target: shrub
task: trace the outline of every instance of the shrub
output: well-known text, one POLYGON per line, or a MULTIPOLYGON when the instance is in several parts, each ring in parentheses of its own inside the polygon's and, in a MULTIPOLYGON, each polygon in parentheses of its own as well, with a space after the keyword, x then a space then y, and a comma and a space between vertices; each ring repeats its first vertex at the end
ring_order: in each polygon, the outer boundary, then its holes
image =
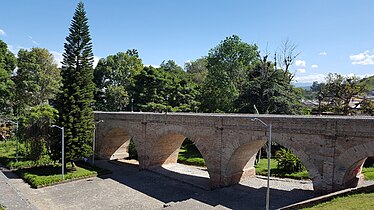
POLYGON ((132 138, 131 137, 128 149, 129 156, 128 159, 136 159, 136 161, 138 157, 136 147, 134 142, 132 138))
POLYGON ((304 170, 305 168, 302 164, 299 158, 288 149, 284 148, 279 148, 281 149, 277 151, 275 157, 278 162, 277 168, 280 170, 284 171, 284 173, 289 173, 300 172, 304 170))

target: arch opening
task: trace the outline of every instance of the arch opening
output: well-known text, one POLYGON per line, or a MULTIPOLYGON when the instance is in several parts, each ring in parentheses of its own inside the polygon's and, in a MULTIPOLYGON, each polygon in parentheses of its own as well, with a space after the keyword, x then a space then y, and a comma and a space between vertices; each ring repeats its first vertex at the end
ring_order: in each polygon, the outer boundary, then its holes
MULTIPOLYGON (((223 179, 223 185, 226 186, 238 183, 249 177, 253 177, 256 175, 261 175, 266 176, 268 171, 267 168, 267 137, 265 136, 260 137, 256 135, 252 137, 252 139, 243 144, 239 144, 234 150, 227 164, 223 179), (256 156, 260 153, 260 157, 256 156)), ((292 144, 283 143, 281 138, 279 142, 276 135, 272 140, 272 154, 270 175, 273 177, 300 179, 311 179, 313 183, 309 182, 304 183, 311 186, 304 186, 307 190, 309 187, 311 191, 314 187, 315 181, 320 177, 317 169, 314 165, 309 156, 302 150, 295 150, 292 144), (287 162, 287 159, 290 158, 289 162, 294 162, 297 158, 300 162, 296 164, 295 168, 305 169, 303 170, 291 173, 287 171, 278 164, 276 153, 278 153, 278 158, 282 158, 286 160, 283 164, 284 167, 288 167, 287 162), (277 152, 283 150, 282 153, 277 152)))
POLYGON ((207 148, 202 143, 196 140, 189 138, 182 134, 177 133, 163 135, 152 147, 152 156, 150 157, 151 161, 150 165, 152 170, 178 180, 207 190, 212 188, 211 171, 210 163, 207 154, 206 156, 207 148))
POLYGON ((374 180, 374 150, 372 146, 372 142, 368 142, 366 143, 357 145, 345 151, 337 158, 335 167, 334 186, 334 190, 337 190, 350 187, 355 187, 359 186, 366 180, 374 180))
POLYGON ((118 160, 132 158, 133 154, 129 153, 129 147, 135 147, 135 143, 131 142, 133 139, 129 134, 122 129, 120 128, 115 128, 106 133, 102 138, 102 140, 97 142, 98 149, 97 153, 98 153, 99 158, 104 159, 114 160, 118 160))
POLYGON ((256 155, 261 148, 265 144, 266 140, 255 140, 248 143, 240 145, 239 147, 235 149, 230 158, 227 164, 226 169, 221 181, 221 185, 226 186, 233 184, 238 183, 243 179, 247 177, 252 177, 256 175, 254 166, 256 159, 256 155))

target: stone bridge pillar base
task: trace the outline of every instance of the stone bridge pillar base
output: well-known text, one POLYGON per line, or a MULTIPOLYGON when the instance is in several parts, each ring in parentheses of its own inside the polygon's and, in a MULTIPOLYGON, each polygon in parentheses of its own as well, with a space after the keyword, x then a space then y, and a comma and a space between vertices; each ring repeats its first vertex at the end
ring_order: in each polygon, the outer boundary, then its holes
POLYGON ((248 167, 241 172, 235 173, 228 176, 221 176, 221 181, 220 185, 221 187, 225 187, 237 184, 241 181, 240 180, 244 178, 255 177, 256 173, 255 167, 248 167))

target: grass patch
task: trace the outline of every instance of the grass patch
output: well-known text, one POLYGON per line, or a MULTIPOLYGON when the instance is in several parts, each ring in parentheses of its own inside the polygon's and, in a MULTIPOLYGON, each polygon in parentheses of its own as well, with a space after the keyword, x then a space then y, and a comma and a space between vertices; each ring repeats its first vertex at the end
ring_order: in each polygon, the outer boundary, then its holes
MULTIPOLYGON (((307 170, 304 170, 300 172, 291 173, 291 174, 285 172, 279 169, 277 169, 277 165, 278 163, 276 159, 271 159, 270 164, 270 175, 274 177, 286 178, 299 179, 309 179, 309 176, 307 170)), ((256 165, 255 166, 257 175, 262 175, 266 176, 267 174, 267 159, 265 158, 261 158, 260 162, 256 165)))
POLYGON ((322 203, 310 208, 305 208, 310 210, 315 209, 333 210, 346 209, 358 209, 363 210, 368 209, 374 209, 374 193, 370 193, 366 194, 359 194, 351 195, 343 197, 336 198, 328 202, 322 203))
POLYGON ((374 167, 367 167, 369 168, 363 168, 362 170, 363 175, 364 173, 365 179, 366 180, 374 180, 374 167))
POLYGON ((181 164, 200 166, 206 166, 204 159, 203 159, 201 154, 197 148, 192 142, 187 139, 183 142, 178 155, 178 163, 183 163, 181 164))
POLYGON ((0 210, 5 210, 3 206, 0 204, 0 210))
MULTIPOLYGON (((24 156, 20 155, 18 157, 18 163, 16 160, 16 141, 12 140, 5 142, 4 141, 0 141, 0 163, 4 164, 7 168, 12 169, 10 170, 17 169, 28 168, 42 166, 51 165, 54 163, 53 162, 48 155, 44 155, 41 159, 36 161, 28 160, 24 156)), ((21 147, 22 143, 21 144, 20 142, 19 147, 21 147)))
POLYGON ((68 180, 84 178, 89 177, 96 176, 104 171, 104 170, 95 167, 95 168, 85 165, 77 164, 75 172, 71 170, 71 165, 67 163, 67 171, 64 177, 64 181, 62 178, 61 171, 61 165, 47 166, 36 167, 25 169, 20 169, 16 171, 17 174, 34 188, 38 188, 50 185, 68 180))
POLYGON ((63 181, 62 179, 61 170, 61 164, 54 164, 48 155, 43 156, 40 160, 36 161, 27 160, 25 157, 19 155, 18 162, 16 160, 16 141, 8 141, 6 142, 0 142, 0 162, 10 169, 15 171, 25 182, 29 183, 31 187, 35 188, 39 188, 45 186, 51 185, 68 180, 77 179, 95 176, 99 174, 104 174, 110 172, 100 168, 91 166, 80 162, 77 163, 76 171, 72 171, 70 163, 67 166, 66 173, 63 181))

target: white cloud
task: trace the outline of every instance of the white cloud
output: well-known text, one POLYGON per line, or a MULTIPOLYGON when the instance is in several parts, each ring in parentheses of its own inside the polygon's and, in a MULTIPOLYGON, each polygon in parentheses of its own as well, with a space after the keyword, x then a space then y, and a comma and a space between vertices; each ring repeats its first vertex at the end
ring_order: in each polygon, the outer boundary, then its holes
POLYGON ((148 64, 144 64, 143 66, 147 67, 151 67, 151 66, 155 68, 160 68, 160 65, 148 64))
POLYGON ((320 52, 319 55, 324 56, 328 55, 327 54, 327 52, 323 51, 324 52, 320 52))
POLYGON ((6 36, 6 32, 4 30, 0 29, 0 35, 6 36))
MULTIPOLYGON (((327 75, 321 74, 312 74, 310 75, 302 76, 298 76, 296 75, 293 80, 294 80, 294 83, 312 83, 315 81, 319 82, 320 83, 325 82, 325 79, 327 75)), ((359 75, 353 73, 349 73, 341 76, 346 77, 350 77, 355 76, 361 79, 364 78, 369 77, 374 75, 374 72, 373 74, 369 74, 359 75)))
POLYGON ((305 68, 301 68, 296 70, 298 71, 296 72, 305 73, 306 72, 305 68))
POLYGON ((96 67, 98 63, 101 58, 102 57, 94 56, 93 68, 95 68, 96 67))
POLYGON ((374 51, 373 49, 371 53, 369 50, 367 50, 363 52, 358 54, 352 55, 349 57, 352 62, 353 65, 373 65, 374 63, 374 51))
POLYGON ((320 74, 312 74, 314 75, 299 76, 295 76, 294 80, 296 84, 297 83, 311 83, 315 81, 322 82, 326 81, 325 80, 326 75, 320 74))
POLYGON ((306 65, 306 61, 302 60, 296 60, 295 63, 295 65, 297 68, 296 72, 303 73, 307 72, 306 71, 305 67, 306 65))
POLYGON ((63 59, 62 53, 54 51, 50 51, 50 52, 54 57, 55 63, 56 63, 58 67, 61 67, 62 66, 61 61, 62 63, 63 59))
POLYGON ((306 65, 306 61, 302 60, 296 60, 295 63, 296 66, 301 67, 305 67, 306 65))
POLYGON ((318 68, 318 65, 314 64, 310 66, 312 67, 310 68, 318 68))
POLYGON ((39 43, 34 40, 32 36, 28 35, 28 37, 34 45, 38 45, 36 46, 41 45, 39 43))

